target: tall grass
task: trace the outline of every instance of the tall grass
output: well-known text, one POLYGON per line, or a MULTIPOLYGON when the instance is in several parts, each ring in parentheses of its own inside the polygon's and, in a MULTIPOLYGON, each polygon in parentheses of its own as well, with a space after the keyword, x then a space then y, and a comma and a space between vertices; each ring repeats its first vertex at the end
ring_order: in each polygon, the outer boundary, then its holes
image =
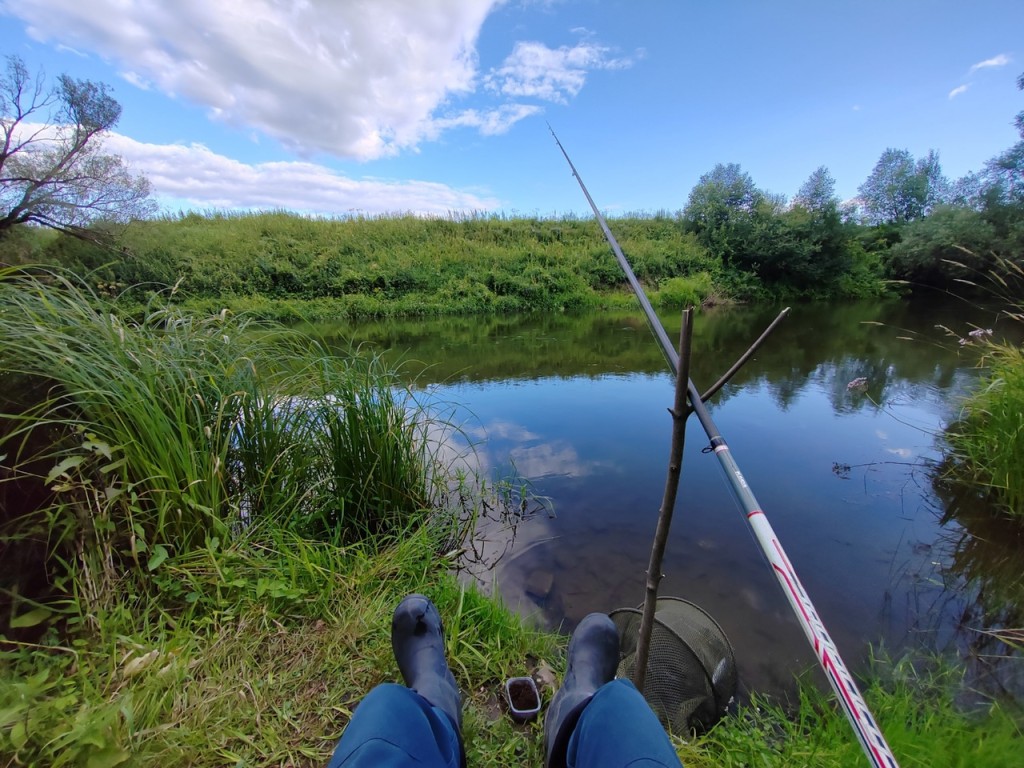
POLYGON ((259 328, 226 315, 198 317, 156 308, 138 322, 123 320, 107 302, 65 275, 0 271, 0 344, 3 348, 2 373, 47 381, 46 396, 23 412, 7 415, 1 452, 8 477, 24 477, 30 465, 49 467, 44 477, 37 469, 35 481, 55 491, 43 509, 4 514, 23 527, 45 528, 54 551, 77 573, 76 587, 99 603, 127 569, 150 574, 169 558, 245 530, 263 517, 274 516, 283 527, 342 543, 400 535, 427 513, 434 497, 428 447, 418 436, 417 419, 424 417, 394 374, 376 358, 357 355, 339 359, 301 335, 259 328), (44 429, 51 436, 42 453, 25 456, 26 436, 44 429))
POLYGON ((975 481, 992 490, 994 496, 1008 513, 1024 518, 1024 349, 1007 344, 992 343, 987 350, 988 370, 978 390, 973 393, 966 404, 962 419, 948 435, 959 464, 975 481))
MULTIPOLYGON (((1008 514, 1024 518, 1024 348, 1013 342, 993 340, 988 329, 976 329, 977 341, 967 342, 981 347, 982 363, 987 369, 978 389, 967 399, 960 421, 947 433, 954 462, 960 472, 991 491, 993 497, 1008 514)), ((996 259, 996 268, 984 275, 986 291, 1004 306, 1003 316, 1013 323, 1024 324, 1024 304, 1020 297, 1024 288, 1024 267, 1010 259, 996 259)), ((963 281, 976 288, 977 282, 963 281)))
POLYGON ((553 639, 527 631, 507 610, 458 584, 437 554, 446 527, 420 524, 438 517, 433 505, 448 492, 445 469, 433 459, 437 429, 381 360, 356 353, 340 358, 300 335, 240 322, 225 314, 200 318, 158 308, 136 323, 122 319, 108 302, 59 273, 0 271, 0 341, 5 381, 35 382, 28 404, 0 415, 0 454, 5 482, 45 487, 35 506, 17 507, 17 494, 4 495, 0 544, 5 554, 32 539, 45 541, 51 594, 28 594, 16 571, 0 573, 8 601, 0 630, 0 765, 323 765, 358 699, 377 682, 398 679, 387 633, 389 613, 406 592, 430 593, 449 621, 448 654, 468 698, 466 725, 486 765, 492 737, 540 760, 536 732, 518 735, 489 716, 498 679, 525 672, 528 654, 547 654, 553 639))

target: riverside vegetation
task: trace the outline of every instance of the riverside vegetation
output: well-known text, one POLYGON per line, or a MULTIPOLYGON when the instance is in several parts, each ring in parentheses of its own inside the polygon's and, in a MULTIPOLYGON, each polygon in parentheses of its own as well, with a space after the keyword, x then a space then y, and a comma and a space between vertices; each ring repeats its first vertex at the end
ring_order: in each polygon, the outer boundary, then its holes
MULTIPOLYGON (((494 702, 501 681, 544 659, 560 669, 564 640, 530 630, 495 602, 457 584, 447 552, 460 537, 446 467, 437 460, 436 425, 382 361, 355 353, 339 358, 302 335, 244 322, 227 313, 205 316, 152 306, 142 319, 129 320, 110 302, 57 273, 0 272, 0 339, 8 400, 3 417, 3 640, 0 644, 0 761, 6 765, 324 765, 356 701, 373 685, 397 675, 390 652, 387 616, 403 593, 422 590, 434 598, 446 619, 448 654, 466 698, 466 732, 470 765, 542 764, 541 727, 514 728, 494 702)), ((969 715, 957 708, 955 670, 881 662, 866 694, 897 755, 909 765, 1016 764, 1020 724, 1012 708, 993 703, 969 715)), ((674 741, 687 766, 860 765, 863 757, 842 716, 809 682, 795 711, 758 700, 704 736, 674 741)))
MULTIPOLYGON (((987 373, 980 386, 964 405, 963 418, 947 432, 953 470, 989 492, 994 502, 1005 514, 1024 520, 1024 350, 1019 345, 991 338, 990 329, 975 329, 975 339, 960 340, 963 345, 979 346, 987 373)), ((1000 260, 995 270, 984 275, 982 279, 1004 310, 1005 319, 1016 324, 1024 323, 1024 305, 1019 298, 1024 290, 1024 267, 1014 261, 1000 260)))
MULTIPOLYGON (((25 235, 20 261, 59 265, 87 277, 100 293, 136 307, 166 285, 179 285, 175 300, 197 309, 217 311, 225 307, 268 319, 328 320, 343 317, 458 314, 577 310, 631 302, 622 273, 597 227, 588 218, 530 219, 487 215, 428 219, 408 216, 322 220, 285 213, 191 214, 135 223, 121 234, 122 255, 87 242, 35 232, 25 235)), ((820 280, 797 284, 787 279, 765 279, 714 254, 676 215, 622 217, 614 221, 616 235, 656 304, 676 307, 724 300, 786 295, 876 295, 883 287, 873 259, 855 248, 846 228, 836 230, 837 248, 848 242, 853 250, 847 270, 825 267, 820 280)))

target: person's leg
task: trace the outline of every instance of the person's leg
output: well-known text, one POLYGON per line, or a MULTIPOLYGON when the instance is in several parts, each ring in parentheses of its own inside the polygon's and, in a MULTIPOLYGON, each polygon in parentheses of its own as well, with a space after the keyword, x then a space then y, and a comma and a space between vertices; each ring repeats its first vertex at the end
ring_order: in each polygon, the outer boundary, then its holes
POLYGON ((445 712, 455 725, 456 730, 461 729, 461 696, 455 679, 446 661, 443 623, 437 608, 427 597, 417 594, 411 594, 404 598, 394 611, 391 631, 393 652, 405 684, 428 701, 435 707, 445 712))
POLYGON ((583 619, 572 634, 567 655, 567 669, 562 685, 551 701, 545 719, 545 768, 651 768, 658 766, 677 768, 681 765, 664 729, 644 698, 629 681, 614 679, 619 659, 619 638, 614 624, 606 614, 592 613, 583 619))
POLYGON ((614 678, 619 658, 619 640, 615 625, 606 614, 592 613, 584 618, 575 629, 569 642, 566 673, 559 688, 548 707, 544 722, 545 768, 565 768, 568 745, 580 716, 598 690, 614 678))
POLYGON ((396 608, 392 618, 391 639, 395 658, 406 686, 383 684, 376 687, 359 704, 335 751, 328 768, 353 768, 419 766, 426 768, 465 768, 465 756, 461 740, 461 694, 446 661, 443 626, 437 607, 424 595, 412 594, 403 599, 396 608))
POLYGON ((569 741, 565 764, 570 768, 679 768, 681 763, 662 725, 641 694, 628 680, 617 679, 602 686, 593 696, 582 712, 569 741))
POLYGON ((337 746, 328 768, 375 768, 409 766, 424 768, 459 768, 461 756, 459 735, 450 717, 442 710, 434 707, 422 696, 404 686, 396 684, 382 684, 373 689, 358 705, 337 746))

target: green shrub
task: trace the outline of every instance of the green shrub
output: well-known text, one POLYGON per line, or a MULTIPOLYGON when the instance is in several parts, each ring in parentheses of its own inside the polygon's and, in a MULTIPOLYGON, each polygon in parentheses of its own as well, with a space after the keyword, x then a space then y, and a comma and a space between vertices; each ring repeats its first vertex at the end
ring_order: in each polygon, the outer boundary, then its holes
POLYGON ((713 284, 711 275, 705 271, 686 277, 676 277, 663 281, 652 297, 652 303, 661 308, 672 308, 699 307, 713 293, 713 284))
MULTIPOLYGON (((82 274, 97 293, 143 303, 153 286, 179 285, 174 301, 218 299, 225 301, 256 297, 292 302, 338 299, 337 314, 367 317, 416 313, 492 313, 498 311, 549 311, 593 306, 600 290, 606 294, 625 287, 625 279, 596 222, 590 219, 547 219, 480 216, 428 219, 406 216, 340 219, 322 219, 277 212, 245 214, 195 213, 136 223, 121 233, 117 252, 60 236, 37 247, 41 261, 82 274)), ((711 274, 720 292, 726 280, 722 256, 711 252, 674 217, 631 215, 612 220, 611 226, 639 279, 651 285, 700 273, 711 274)), ((766 232, 752 260, 763 267, 771 249, 780 250, 778 287, 792 282, 800 290, 823 290, 819 272, 836 278, 849 264, 823 260, 827 249, 811 248, 808 263, 795 272, 793 240, 807 235, 801 228, 787 239, 766 232)), ((760 283, 772 282, 732 263, 736 286, 749 274, 760 283)))

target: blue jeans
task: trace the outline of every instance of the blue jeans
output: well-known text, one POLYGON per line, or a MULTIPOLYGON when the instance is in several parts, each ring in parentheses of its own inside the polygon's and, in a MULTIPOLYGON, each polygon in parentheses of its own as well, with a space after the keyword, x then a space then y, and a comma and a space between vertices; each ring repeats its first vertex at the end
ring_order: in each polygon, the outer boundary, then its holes
MULTIPOLYGON (((455 725, 447 716, 416 693, 401 685, 383 684, 373 689, 358 706, 335 751, 328 768, 394 768, 409 766, 428 768, 458 768, 460 763, 459 740, 455 725)), ((627 680, 615 680, 601 687, 583 711, 568 745, 567 761, 569 768, 678 768, 681 764, 661 724, 637 689, 627 680)))

